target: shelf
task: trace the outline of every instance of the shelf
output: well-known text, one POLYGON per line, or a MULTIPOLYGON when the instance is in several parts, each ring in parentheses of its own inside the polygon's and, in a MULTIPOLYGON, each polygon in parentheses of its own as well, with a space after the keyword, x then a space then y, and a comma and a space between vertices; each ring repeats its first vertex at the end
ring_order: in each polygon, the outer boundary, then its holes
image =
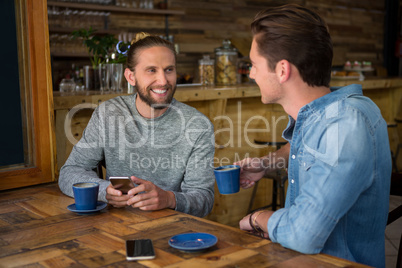
POLYGON ((62 2, 48 1, 47 4, 49 6, 72 8, 88 10, 108 11, 112 12, 131 13, 147 14, 166 15, 184 15, 185 13, 184 11, 180 10, 158 9, 148 9, 132 8, 122 7, 111 5, 106 5, 86 4, 67 2, 62 2))
MULTIPOLYGON (((52 57, 56 57, 60 58, 65 57, 70 58, 90 58, 90 56, 88 53, 84 52, 79 53, 67 52, 52 52, 50 53, 52 57)), ((188 55, 182 53, 178 53, 180 54, 177 54, 177 58, 180 59, 188 59, 188 55)))
MULTIPOLYGON (((56 7, 80 10, 101 11, 119 14, 141 14, 145 16, 149 15, 150 16, 165 16, 165 36, 169 36, 169 15, 184 15, 186 11, 182 10, 156 9, 131 8, 112 5, 90 4, 82 3, 66 2, 48 1, 47 4, 49 11, 52 7, 56 7)), ((66 52, 60 51, 62 52, 51 52, 52 62, 61 62, 72 59, 77 61, 88 60, 89 62, 90 56, 88 53, 78 53, 66 52)), ((49 33, 58 33, 62 35, 67 34, 71 34, 73 31, 78 29, 70 27, 60 27, 64 24, 53 25, 49 22, 49 33)), ((94 34, 99 35, 111 34, 116 36, 121 32, 117 29, 109 29, 109 25, 107 19, 105 19, 103 29, 97 30, 94 34)), ((53 74, 56 73, 52 69, 53 74)), ((55 77, 53 81, 56 81, 55 77)))
MULTIPOLYGON (((79 28, 73 28, 57 27, 53 27, 49 26, 49 32, 56 33, 62 33, 71 34, 73 31, 81 29, 79 28)), ((110 34, 115 35, 119 33, 119 31, 117 30, 96 30, 95 34, 100 35, 106 34, 110 34)))
POLYGON ((345 71, 347 71, 354 72, 352 71, 359 72, 371 72, 375 70, 376 69, 369 67, 371 68, 344 68, 345 71))
POLYGON ((87 53, 81 53, 63 52, 51 52, 51 56, 54 57, 59 57, 76 58, 90 58, 90 55, 87 53))

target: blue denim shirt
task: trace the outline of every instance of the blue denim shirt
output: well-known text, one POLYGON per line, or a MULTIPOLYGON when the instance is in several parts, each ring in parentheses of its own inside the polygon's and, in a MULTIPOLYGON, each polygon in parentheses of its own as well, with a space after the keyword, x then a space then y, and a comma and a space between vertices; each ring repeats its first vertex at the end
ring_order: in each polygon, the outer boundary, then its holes
POLYGON ((332 89, 331 93, 317 99, 301 108, 296 121, 292 117, 282 136, 291 143, 289 158, 288 173, 289 180, 285 208, 276 211, 268 221, 268 230, 271 240, 291 249, 307 254, 324 253, 376 267, 385 267, 385 230, 389 207, 390 178, 392 169, 389 143, 386 123, 382 117, 379 108, 368 98, 363 96, 361 85, 350 85, 339 89, 332 89))

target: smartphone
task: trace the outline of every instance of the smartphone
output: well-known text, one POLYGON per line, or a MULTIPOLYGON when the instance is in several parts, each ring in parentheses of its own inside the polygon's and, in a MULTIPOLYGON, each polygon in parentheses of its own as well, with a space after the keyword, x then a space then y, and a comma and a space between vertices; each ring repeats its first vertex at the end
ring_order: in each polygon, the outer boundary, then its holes
POLYGON ((126 243, 126 258, 128 261, 154 259, 155 257, 155 253, 152 241, 151 239, 140 239, 136 240, 127 240, 126 243))
POLYGON ((132 181, 129 177, 110 177, 109 179, 114 188, 120 190, 123 194, 127 194, 129 190, 135 187, 134 183, 132 181))

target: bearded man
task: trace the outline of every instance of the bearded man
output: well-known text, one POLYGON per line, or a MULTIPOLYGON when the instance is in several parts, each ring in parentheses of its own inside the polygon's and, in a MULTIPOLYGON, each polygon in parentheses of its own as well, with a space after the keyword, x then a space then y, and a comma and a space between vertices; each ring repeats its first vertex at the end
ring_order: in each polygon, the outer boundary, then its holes
POLYGON ((212 210, 214 199, 214 176, 213 172, 214 138, 213 126, 208 118, 195 109, 172 98, 176 89, 176 54, 173 44, 159 37, 140 32, 131 44, 127 57, 127 67, 124 74, 128 82, 136 88, 137 94, 117 97, 100 104, 95 110, 80 140, 74 147, 69 157, 60 172, 59 187, 66 195, 73 196, 72 187, 73 183, 85 181, 100 183, 98 200, 106 202, 116 207, 132 206, 144 210, 156 210, 168 208, 201 217, 205 216, 212 210), (115 188, 108 182, 111 176, 129 176, 136 186, 126 194, 115 188), (102 160, 106 164, 106 180, 100 179, 94 169, 102 160))

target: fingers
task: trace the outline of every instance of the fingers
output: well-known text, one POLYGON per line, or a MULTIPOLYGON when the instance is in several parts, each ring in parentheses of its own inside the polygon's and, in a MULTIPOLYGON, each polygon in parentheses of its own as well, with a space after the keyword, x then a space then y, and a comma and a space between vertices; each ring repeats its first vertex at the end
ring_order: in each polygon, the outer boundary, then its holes
POLYGON ((110 184, 106 189, 106 193, 112 196, 122 196, 122 192, 121 191, 116 189, 110 184))
POLYGON ((163 190, 151 182, 146 180, 141 179, 135 176, 130 176, 131 179, 137 186, 129 191, 127 194, 128 198, 126 204, 127 205, 144 210, 157 210, 169 207, 175 208, 175 202, 175 197, 173 193, 171 193, 172 197, 170 197, 169 192, 163 190))
POLYGON ((241 166, 239 167, 243 167, 243 166, 248 164, 249 163, 251 158, 246 158, 242 160, 241 160, 232 164, 237 165, 241 166))
POLYGON ((269 239, 269 234, 264 232, 256 232, 250 224, 250 218, 251 214, 249 214, 242 218, 239 223, 239 228, 242 230, 247 231, 254 235, 269 239))
POLYGON ((255 182, 250 180, 240 180, 240 185, 243 189, 247 189, 253 187, 255 184, 255 182))
POLYGON ((142 184, 148 182, 148 181, 141 179, 135 176, 132 176, 130 177, 132 181, 136 184, 142 184))
POLYGON ((109 204, 115 207, 123 207, 127 206, 127 199, 128 199, 126 195, 121 197, 112 196, 107 194, 106 196, 106 200, 107 198, 109 204))
POLYGON ((151 193, 143 193, 135 196, 127 200, 127 205, 129 205, 135 208, 139 208, 142 210, 155 210, 159 209, 159 198, 151 193))
POLYGON ((261 169, 261 159, 257 157, 255 158, 246 158, 233 164, 238 165, 241 167, 241 172, 248 171, 256 172, 257 170, 260 171, 261 169))
POLYGON ((249 219, 250 215, 247 215, 241 219, 239 223, 239 227, 241 230, 250 231, 254 229, 250 226, 250 221, 249 219))
POLYGON ((108 201, 108 203, 115 207, 123 207, 127 205, 128 196, 121 193, 121 191, 115 189, 110 185, 109 185, 106 190, 106 198, 108 201))
POLYGON ((152 183, 134 176, 131 176, 132 181, 136 184, 139 185, 132 189, 128 192, 129 199, 127 201, 127 205, 134 207, 137 207, 142 209, 154 204, 155 201, 152 201, 152 197, 156 194, 152 192, 155 190, 156 186, 152 183))
POLYGON ((134 176, 130 176, 131 180, 137 185, 136 187, 132 189, 127 193, 130 198, 138 194, 143 192, 147 192, 151 191, 156 187, 153 183, 146 180, 144 180, 134 176))
MULTIPOLYGON (((176 204, 171 200, 175 198, 174 193, 171 193, 172 197, 171 198, 169 192, 161 189, 155 185, 151 183, 147 182, 146 187, 147 190, 142 192, 131 198, 127 201, 128 205, 139 208, 142 210, 157 210, 169 207, 174 208, 176 204)), ((137 187, 145 187, 145 185, 141 185, 137 187)))
POLYGON ((261 170, 261 159, 259 158, 250 158, 246 159, 248 160, 242 167, 243 171, 250 171, 254 172, 258 170, 261 170))

